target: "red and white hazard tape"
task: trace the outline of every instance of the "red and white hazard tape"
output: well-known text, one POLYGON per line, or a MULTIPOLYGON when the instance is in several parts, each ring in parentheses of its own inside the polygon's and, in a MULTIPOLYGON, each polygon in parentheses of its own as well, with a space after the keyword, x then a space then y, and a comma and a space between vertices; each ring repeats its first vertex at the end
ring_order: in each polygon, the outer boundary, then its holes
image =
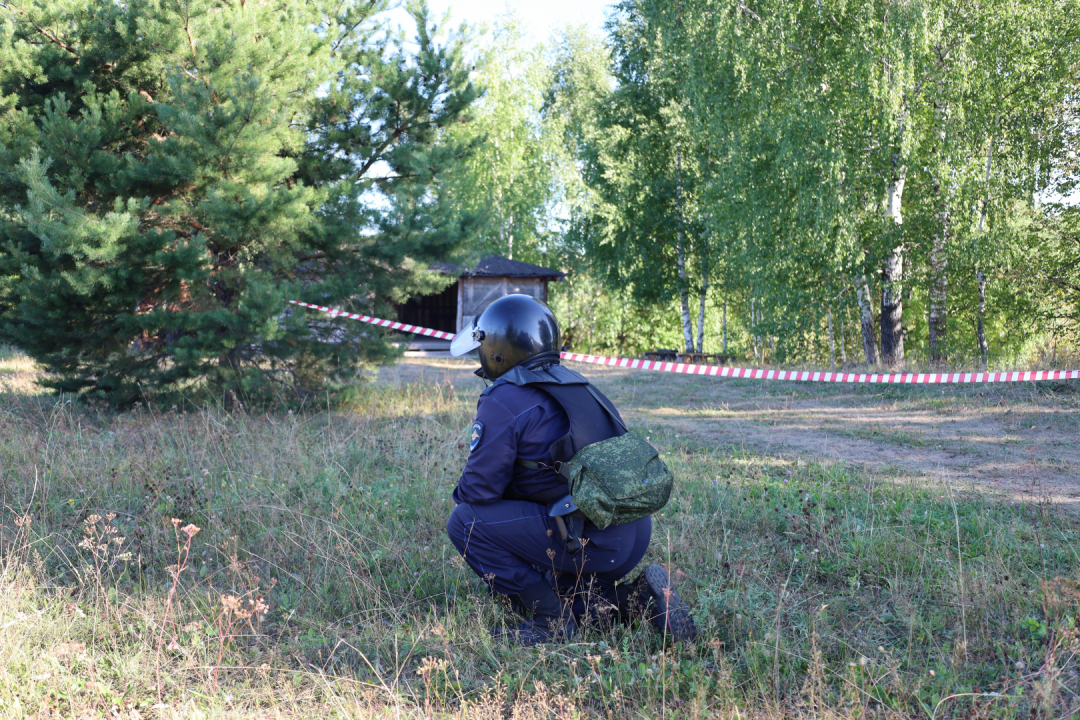
POLYGON ((1080 379, 1080 371, 1018 371, 994 373, 909 373, 879 374, 773 370, 701 365, 562 353, 563 358, 576 361, 623 368, 653 370, 698 375, 752 379, 846 383, 875 383, 922 384, 1004 382, 1064 379, 1080 379))
MULTIPOLYGON (((890 384, 928 384, 1010 382, 1072 379, 1080 379, 1080 370, 1013 371, 994 373, 840 373, 837 372, 773 370, 692 364, 599 356, 562 352, 561 358, 573 361, 613 367, 671 372, 694 375, 750 379, 813 382, 890 384)), ((379 326, 443 339, 452 340, 455 334, 342 311, 331 308, 295 301, 288 301, 293 304, 322 311, 334 317, 344 317, 379 326)))
POLYGON ((290 300, 291 304, 318 310, 327 313, 333 317, 344 317, 375 325, 392 329, 444 339, 452 340, 456 334, 436 330, 358 314, 345 312, 338 309, 290 300))

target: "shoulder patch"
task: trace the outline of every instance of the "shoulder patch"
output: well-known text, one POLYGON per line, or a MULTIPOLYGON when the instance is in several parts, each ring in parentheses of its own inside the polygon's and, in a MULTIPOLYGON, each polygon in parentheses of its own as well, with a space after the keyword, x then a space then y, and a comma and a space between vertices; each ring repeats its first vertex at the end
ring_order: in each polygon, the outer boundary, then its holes
POLYGON ((470 445, 470 452, 476 448, 480 444, 484 429, 484 424, 480 421, 475 421, 471 426, 469 439, 470 445))

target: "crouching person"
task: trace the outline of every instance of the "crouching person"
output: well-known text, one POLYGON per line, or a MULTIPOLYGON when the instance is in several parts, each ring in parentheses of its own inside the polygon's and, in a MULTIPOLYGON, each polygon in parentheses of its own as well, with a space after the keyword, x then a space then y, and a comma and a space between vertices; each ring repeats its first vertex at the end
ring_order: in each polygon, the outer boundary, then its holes
POLYGON ((627 429, 614 405, 581 375, 559 365, 560 328, 545 304, 527 295, 509 295, 495 301, 453 340, 451 351, 457 357, 476 352, 481 363, 476 375, 491 383, 481 394, 470 433, 470 455, 453 495, 457 506, 446 524, 449 537, 468 565, 498 593, 506 596, 525 619, 512 630, 495 630, 492 634, 523 645, 564 641, 576 635, 578 623, 612 609, 619 621, 648 618, 659 630, 678 640, 692 640, 697 632, 689 609, 674 590, 666 570, 651 564, 633 583, 619 582, 642 560, 650 543, 652 527, 650 515, 667 501, 672 478, 653 448, 627 429))

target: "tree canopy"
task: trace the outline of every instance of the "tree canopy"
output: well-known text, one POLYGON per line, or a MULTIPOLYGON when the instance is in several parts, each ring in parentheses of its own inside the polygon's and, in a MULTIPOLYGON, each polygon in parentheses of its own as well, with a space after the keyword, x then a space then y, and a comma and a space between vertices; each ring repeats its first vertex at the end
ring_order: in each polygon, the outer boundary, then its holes
POLYGON ((53 388, 101 396, 121 406, 150 393, 193 396, 207 391, 240 403, 273 396, 303 399, 355 376, 359 361, 384 359, 392 351, 371 332, 284 309, 290 298, 386 313, 392 303, 425 286, 426 262, 452 254, 473 232, 475 222, 448 202, 450 178, 473 148, 450 137, 476 97, 458 36, 441 39, 422 5, 409 6, 418 31, 409 44, 381 18, 385 3, 286 3, 269 0, 195 0, 190 2, 76 0, 72 2, 2 3, 0 12, 0 337, 23 348, 49 371, 53 388))
POLYGON ((725 0, 622 0, 608 22, 614 89, 598 102, 601 132, 584 155, 589 183, 598 193, 587 252, 604 266, 601 275, 612 290, 630 288, 637 303, 678 307, 683 346, 702 348, 687 297, 699 296, 700 328, 710 294, 732 302, 755 355, 811 361, 836 344, 836 335, 857 336, 865 362, 905 363, 907 347, 931 363, 984 354, 989 334, 1000 354, 1017 353, 1043 334, 1046 286, 1037 282, 1031 245, 1044 237, 1031 221, 1055 215, 1039 198, 1069 175, 1061 169, 1075 131, 1076 67, 1080 60, 1079 7, 1074 0, 1047 2, 898 2, 891 0, 732 3, 725 0))
POLYGON ((568 26, 543 44, 527 44, 518 18, 502 15, 490 29, 439 28, 420 1, 407 6, 416 30, 407 35, 387 19, 388 0, 334 4, 247 0, 2 2, 0 6, 0 340, 20 346, 49 371, 51 386, 128 404, 150 394, 179 397, 209 393, 233 402, 282 397, 300 400, 347 385, 363 363, 387 361, 395 352, 375 329, 289 311, 284 300, 296 298, 388 317, 403 300, 446 284, 428 269, 432 262, 496 253, 569 271, 569 280, 551 288, 570 345, 628 354, 660 346, 743 355, 758 362, 909 364, 1009 362, 1066 346, 1080 327, 1080 276, 1075 195, 1077 186, 1080 0, 757 0, 622 0, 612 7, 605 38, 568 26))

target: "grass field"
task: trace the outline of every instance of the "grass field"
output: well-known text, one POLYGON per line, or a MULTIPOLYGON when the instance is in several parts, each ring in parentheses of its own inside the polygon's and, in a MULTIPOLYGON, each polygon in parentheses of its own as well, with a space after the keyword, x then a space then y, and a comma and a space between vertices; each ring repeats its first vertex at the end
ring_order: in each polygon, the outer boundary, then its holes
MULTIPOLYGON (((693 378, 639 380, 599 374, 597 380, 659 448, 680 479, 673 500, 658 517, 647 562, 666 563, 695 609, 702 636, 693 646, 668 645, 647 627, 586 628, 574 644, 522 650, 490 641, 487 629, 508 616, 457 556, 443 533, 478 388, 459 382, 465 371, 429 363, 383 374, 347 409, 271 414, 145 408, 121 416, 36 393, 30 364, 12 354, 0 358, 0 673, 0 717, 304 717, 693 718, 697 717, 1062 718, 1080 715, 1080 517, 1049 497, 1005 502, 958 484, 918 482, 909 471, 809 458, 685 430, 689 423, 723 422, 725 409, 713 399, 694 405, 693 378)), ((896 399, 945 416, 972 400, 908 395, 896 399)), ((1062 416, 1054 422, 1075 423, 1075 395, 1031 405, 1062 416)), ((889 447, 922 447, 897 430, 881 441, 889 447)))

